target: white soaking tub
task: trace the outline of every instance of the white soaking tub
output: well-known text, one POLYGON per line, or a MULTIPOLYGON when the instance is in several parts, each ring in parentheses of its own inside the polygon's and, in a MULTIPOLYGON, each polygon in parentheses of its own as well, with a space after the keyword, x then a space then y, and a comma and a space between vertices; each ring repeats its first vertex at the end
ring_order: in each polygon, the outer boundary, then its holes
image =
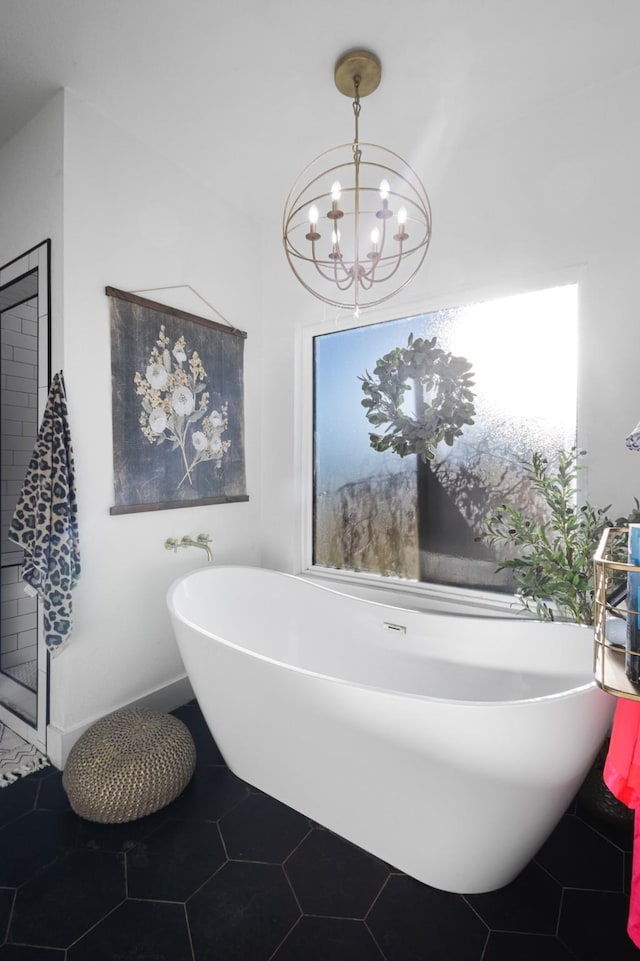
POLYGON ((186 670, 208 726, 230 769, 238 776, 422 882, 451 892, 480 894, 513 881, 545 841, 578 790, 606 734, 614 701, 596 687, 592 674, 592 631, 568 624, 411 611, 348 595, 295 576, 258 568, 211 566, 184 575, 170 587, 167 598, 172 624, 186 670))

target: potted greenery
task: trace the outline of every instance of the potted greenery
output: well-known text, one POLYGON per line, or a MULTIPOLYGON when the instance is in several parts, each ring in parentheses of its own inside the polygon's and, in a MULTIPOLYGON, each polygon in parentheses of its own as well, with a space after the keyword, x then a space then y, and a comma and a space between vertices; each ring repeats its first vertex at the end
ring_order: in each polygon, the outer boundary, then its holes
POLYGON ((561 450, 553 462, 537 451, 523 465, 525 473, 544 508, 544 519, 540 520, 508 504, 504 504, 486 518, 478 540, 484 540, 491 546, 504 545, 515 555, 501 562, 497 570, 510 569, 513 573, 517 596, 524 610, 534 612, 541 619, 552 620, 558 617, 591 626, 594 617, 593 556, 605 526, 625 526, 640 519, 640 505, 636 498, 634 508, 629 515, 612 521, 606 514, 610 507, 596 508, 587 502, 580 506, 576 505, 576 483, 579 469, 578 458, 587 453, 575 447, 568 451, 561 450))
MULTIPOLYGON (((576 505, 576 483, 579 469, 578 458, 586 453, 574 447, 569 451, 560 451, 554 463, 536 451, 523 466, 534 491, 538 494, 545 508, 545 520, 536 519, 505 503, 486 518, 480 537, 492 545, 506 545, 515 556, 501 562, 497 570, 509 569, 513 571, 517 595, 524 611, 535 612, 540 619, 553 620, 557 616, 586 626, 594 623, 593 557, 605 526, 625 527, 630 523, 640 521, 640 505, 636 498, 634 508, 628 516, 611 521, 606 514, 610 508, 596 508, 587 502, 580 506, 576 505)), ((614 797, 603 782, 602 773, 608 747, 606 738, 577 797, 594 815, 618 824, 631 825, 633 813, 614 797)))

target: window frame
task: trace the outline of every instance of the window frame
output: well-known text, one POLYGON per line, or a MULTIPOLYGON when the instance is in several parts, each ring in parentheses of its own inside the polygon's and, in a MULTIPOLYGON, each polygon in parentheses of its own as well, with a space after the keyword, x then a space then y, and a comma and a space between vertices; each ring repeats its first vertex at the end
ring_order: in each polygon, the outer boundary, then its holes
MULTIPOLYGON (((587 277, 585 264, 539 275, 523 277, 516 282, 466 288, 442 294, 432 294, 418 300, 386 302, 379 307, 369 309, 357 318, 345 311, 325 312, 324 319, 305 322, 297 329, 296 346, 297 397, 295 431, 297 440, 294 459, 294 469, 298 484, 298 499, 300 514, 298 569, 301 575, 326 582, 331 586, 387 603, 419 610, 442 606, 460 611, 471 606, 490 616, 512 616, 519 603, 513 594, 482 589, 411 580, 390 575, 323 567, 313 563, 314 513, 314 450, 315 428, 314 397, 314 338, 330 333, 370 326, 404 318, 527 293, 568 285, 577 285, 576 400, 576 444, 583 446, 580 418, 581 352, 582 305, 587 277)), ((578 495, 584 494, 585 476, 578 495)))

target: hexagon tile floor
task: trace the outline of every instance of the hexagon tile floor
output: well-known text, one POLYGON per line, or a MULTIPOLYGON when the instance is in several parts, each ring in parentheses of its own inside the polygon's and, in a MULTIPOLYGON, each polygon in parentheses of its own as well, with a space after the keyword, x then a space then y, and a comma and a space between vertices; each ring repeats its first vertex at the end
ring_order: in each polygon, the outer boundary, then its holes
POLYGON ((472 896, 448 894, 419 883, 237 779, 226 767, 194 701, 175 712, 191 728, 198 754, 196 773, 183 795, 159 813, 125 825, 98 825, 80 820, 69 808, 58 771, 49 767, 0 792, 0 961, 539 961, 623 961, 640 957, 626 933, 632 838, 631 826, 600 820, 575 803, 537 856, 511 885, 495 893, 472 896))

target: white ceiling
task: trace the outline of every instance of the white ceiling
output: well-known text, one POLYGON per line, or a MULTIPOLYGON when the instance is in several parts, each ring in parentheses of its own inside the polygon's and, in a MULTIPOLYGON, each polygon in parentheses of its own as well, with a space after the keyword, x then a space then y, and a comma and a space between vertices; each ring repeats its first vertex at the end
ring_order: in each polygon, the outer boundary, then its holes
POLYGON ((343 51, 357 46, 374 50, 382 60, 383 76, 379 90, 362 104, 360 138, 382 143, 412 161, 428 188, 451 152, 461 148, 462 139, 500 126, 514 116, 535 116, 550 100, 606 81, 640 64, 640 0, 321 0, 31 0, 0 0, 0 143, 8 140, 64 85, 210 187, 220 186, 226 196, 261 220, 280 215, 290 184, 312 156, 354 137, 350 101, 338 93, 333 82, 333 63, 343 51))

